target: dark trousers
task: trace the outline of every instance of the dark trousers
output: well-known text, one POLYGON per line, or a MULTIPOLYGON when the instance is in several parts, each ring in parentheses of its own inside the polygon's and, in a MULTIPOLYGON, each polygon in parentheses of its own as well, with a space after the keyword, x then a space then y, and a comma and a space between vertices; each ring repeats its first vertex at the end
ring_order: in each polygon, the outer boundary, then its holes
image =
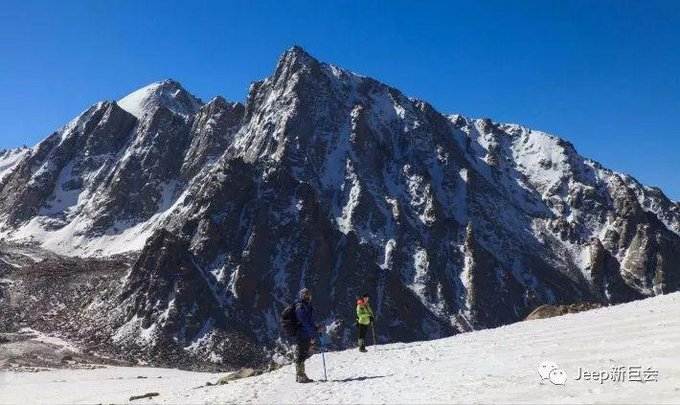
POLYGON ((358 329, 359 339, 365 339, 368 329, 369 325, 358 324, 358 329))
POLYGON ((297 339, 296 356, 296 360, 295 358, 296 363, 303 363, 309 356, 309 352, 311 345, 311 338, 300 336, 302 335, 298 334, 297 339))

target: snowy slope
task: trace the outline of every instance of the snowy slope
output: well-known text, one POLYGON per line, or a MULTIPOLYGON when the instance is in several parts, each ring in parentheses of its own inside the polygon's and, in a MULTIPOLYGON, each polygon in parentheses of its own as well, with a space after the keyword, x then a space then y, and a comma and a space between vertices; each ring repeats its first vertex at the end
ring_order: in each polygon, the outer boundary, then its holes
MULTIPOLYGON (((55 371, 26 374, 8 373, 0 375, 0 403, 45 403, 126 402, 130 396, 155 391, 161 395, 145 402, 160 403, 471 403, 676 403, 680 395, 680 366, 676 356, 680 347, 677 337, 680 332, 680 293, 675 293, 627 304, 549 319, 529 321, 499 328, 463 334, 440 340, 407 344, 396 343, 369 349, 369 354, 360 354, 356 350, 330 353, 326 357, 329 381, 305 385, 292 383, 293 373, 291 366, 260 376, 237 381, 224 386, 195 388, 208 382, 214 382, 222 375, 147 368, 115 368, 87 371, 55 371), (611 372, 613 366, 649 368, 658 371, 657 381, 642 382, 632 381, 576 381, 579 370, 611 372), (552 360, 568 375, 565 385, 555 385, 548 380, 542 381, 537 373, 539 364, 552 360)), ((323 378, 321 357, 317 354, 307 361, 308 374, 315 379, 323 378)))

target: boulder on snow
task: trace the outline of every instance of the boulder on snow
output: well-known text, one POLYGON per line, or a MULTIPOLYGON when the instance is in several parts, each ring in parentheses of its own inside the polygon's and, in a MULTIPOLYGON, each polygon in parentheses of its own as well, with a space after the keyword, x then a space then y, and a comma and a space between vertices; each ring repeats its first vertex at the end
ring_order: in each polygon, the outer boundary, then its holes
POLYGON ((230 381, 232 381, 240 379, 254 376, 259 375, 263 373, 263 371, 250 368, 245 368, 221 378, 218 380, 217 385, 221 385, 226 384, 230 381))
POLYGON ((581 312, 602 307, 602 304, 589 302, 582 302, 576 303, 556 306, 548 304, 544 304, 538 307, 529 314, 525 319, 526 320, 541 319, 564 315, 564 314, 581 312))
POLYGON ((130 397, 129 401, 132 401, 140 399, 151 398, 157 396, 161 395, 160 394, 155 392, 151 392, 142 395, 134 396, 130 397))

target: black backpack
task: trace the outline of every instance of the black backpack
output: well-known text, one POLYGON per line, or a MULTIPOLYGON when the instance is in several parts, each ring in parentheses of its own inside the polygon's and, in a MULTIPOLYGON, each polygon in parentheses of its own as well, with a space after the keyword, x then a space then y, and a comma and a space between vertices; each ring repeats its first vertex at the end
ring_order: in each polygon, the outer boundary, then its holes
POLYGON ((299 323, 296 316, 296 303, 291 303, 285 308, 281 314, 281 327, 287 336, 294 336, 297 334, 299 323))

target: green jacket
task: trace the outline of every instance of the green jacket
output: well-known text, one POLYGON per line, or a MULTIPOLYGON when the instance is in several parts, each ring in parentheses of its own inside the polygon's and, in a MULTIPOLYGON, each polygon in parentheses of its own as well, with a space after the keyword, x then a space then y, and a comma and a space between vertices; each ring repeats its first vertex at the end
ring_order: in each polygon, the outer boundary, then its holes
POLYGON ((356 314, 357 312, 357 323, 364 325, 369 325, 373 317, 373 312, 369 305, 361 299, 357 303, 356 314))

